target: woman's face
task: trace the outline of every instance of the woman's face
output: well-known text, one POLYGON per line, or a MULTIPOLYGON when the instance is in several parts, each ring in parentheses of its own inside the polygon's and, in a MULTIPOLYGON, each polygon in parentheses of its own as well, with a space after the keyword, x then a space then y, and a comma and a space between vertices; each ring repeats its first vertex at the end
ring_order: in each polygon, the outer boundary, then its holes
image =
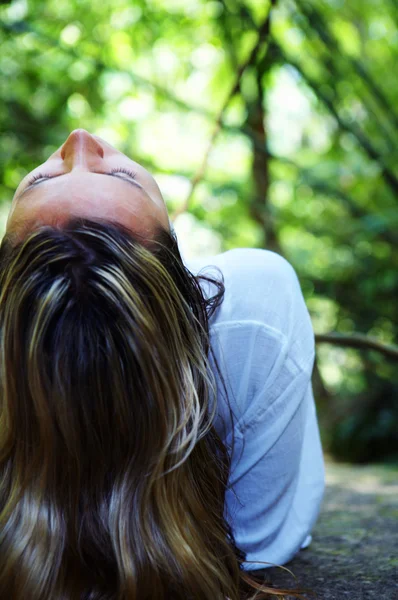
POLYGON ((18 238, 22 238, 28 232, 41 225, 60 223, 72 216, 80 216, 88 218, 97 217, 116 221, 127 226, 133 231, 150 238, 156 225, 160 223, 166 230, 170 229, 167 209, 156 181, 148 171, 99 137, 89 134, 85 129, 76 129, 69 136, 63 145, 42 164, 29 173, 20 183, 14 195, 6 227, 7 233, 12 233, 18 238))

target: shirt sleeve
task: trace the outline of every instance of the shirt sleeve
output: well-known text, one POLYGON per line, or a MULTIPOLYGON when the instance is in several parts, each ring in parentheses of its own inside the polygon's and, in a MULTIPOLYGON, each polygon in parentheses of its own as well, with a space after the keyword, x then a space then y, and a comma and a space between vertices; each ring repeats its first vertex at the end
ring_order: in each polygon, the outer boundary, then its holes
POLYGON ((311 383, 311 377, 315 353, 313 329, 296 274, 291 267, 283 291, 285 305, 279 305, 279 317, 285 328, 279 327, 275 336, 275 323, 259 325, 255 351, 250 358, 252 362, 250 401, 234 428, 234 445, 228 489, 226 493, 226 517, 231 525, 237 545, 246 553, 245 570, 254 570, 285 563, 295 555, 306 542, 319 512, 324 489, 324 472, 322 451, 311 383), (271 371, 267 366, 268 377, 261 379, 261 364, 268 364, 270 340, 274 346, 274 360, 271 371))
MULTIPOLYGON (((233 466, 227 492, 229 517, 238 547, 245 551, 247 561, 264 561, 275 564, 283 564, 297 552, 310 532, 318 510, 319 496, 323 474, 321 470, 322 453, 317 435, 317 422, 313 420, 313 399, 309 372, 299 370, 292 377, 285 365, 273 392, 274 398, 265 410, 258 410, 248 424, 243 420, 235 431, 235 455, 238 461, 233 466), (314 453, 310 458, 313 462, 309 467, 313 471, 305 473, 302 465, 304 445, 312 445, 314 453), (307 501, 301 514, 296 505, 296 496, 304 485, 306 489, 307 501), (314 485, 319 495, 311 500, 314 485), (311 427, 306 423, 311 420, 311 427)), ((254 401, 257 405, 269 404, 269 389, 260 390, 254 401)), ((246 569, 265 568, 272 564, 248 565, 246 569)))

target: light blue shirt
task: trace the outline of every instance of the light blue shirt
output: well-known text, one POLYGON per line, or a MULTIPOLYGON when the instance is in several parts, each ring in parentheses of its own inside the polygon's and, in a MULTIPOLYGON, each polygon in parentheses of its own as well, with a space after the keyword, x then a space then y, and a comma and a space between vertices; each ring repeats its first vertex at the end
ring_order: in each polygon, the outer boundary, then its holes
MULTIPOLYGON (((237 546, 246 552, 246 561, 242 567, 247 571, 285 564, 302 548, 308 546, 312 539, 311 532, 319 513, 325 486, 324 463, 311 382, 315 348, 312 325, 295 271, 287 261, 278 254, 263 249, 237 248, 212 257, 182 260, 193 274, 207 274, 219 278, 218 272, 207 265, 219 266, 224 276, 225 294, 223 303, 210 320, 211 345, 226 381, 229 400, 234 416, 232 427, 222 386, 210 353, 210 363, 216 376, 218 404, 215 428, 227 446, 231 448, 233 427, 235 438, 228 489, 226 493, 225 516, 232 528, 237 546), (272 564, 263 564, 255 561, 264 561, 272 564)), ((217 292, 214 285, 202 281, 201 286, 206 296, 217 292)))

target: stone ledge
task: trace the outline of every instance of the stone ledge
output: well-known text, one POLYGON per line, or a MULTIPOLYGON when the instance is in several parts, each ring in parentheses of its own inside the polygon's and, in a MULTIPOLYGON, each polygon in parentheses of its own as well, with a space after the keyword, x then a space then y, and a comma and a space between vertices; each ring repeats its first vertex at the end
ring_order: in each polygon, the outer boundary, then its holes
MULTIPOLYGON (((313 540, 309 547, 303 550, 291 561, 284 566, 293 572, 297 580, 284 570, 275 567, 263 570, 261 574, 276 587, 311 589, 319 600, 398 600, 398 465, 368 465, 364 466, 336 463, 326 458, 326 490, 320 516, 312 534, 313 540)), ((308 599, 316 597, 312 594, 307 593, 308 599)))

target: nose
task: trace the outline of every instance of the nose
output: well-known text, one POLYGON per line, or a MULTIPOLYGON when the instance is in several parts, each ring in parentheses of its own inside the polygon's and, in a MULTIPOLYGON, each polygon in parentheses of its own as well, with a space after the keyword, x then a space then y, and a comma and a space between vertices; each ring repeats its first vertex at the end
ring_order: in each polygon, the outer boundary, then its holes
POLYGON ((69 135, 61 150, 61 157, 70 169, 71 169, 77 166, 90 166, 91 163, 95 163, 98 159, 102 159, 105 154, 101 145, 90 133, 83 129, 76 129, 69 135))

